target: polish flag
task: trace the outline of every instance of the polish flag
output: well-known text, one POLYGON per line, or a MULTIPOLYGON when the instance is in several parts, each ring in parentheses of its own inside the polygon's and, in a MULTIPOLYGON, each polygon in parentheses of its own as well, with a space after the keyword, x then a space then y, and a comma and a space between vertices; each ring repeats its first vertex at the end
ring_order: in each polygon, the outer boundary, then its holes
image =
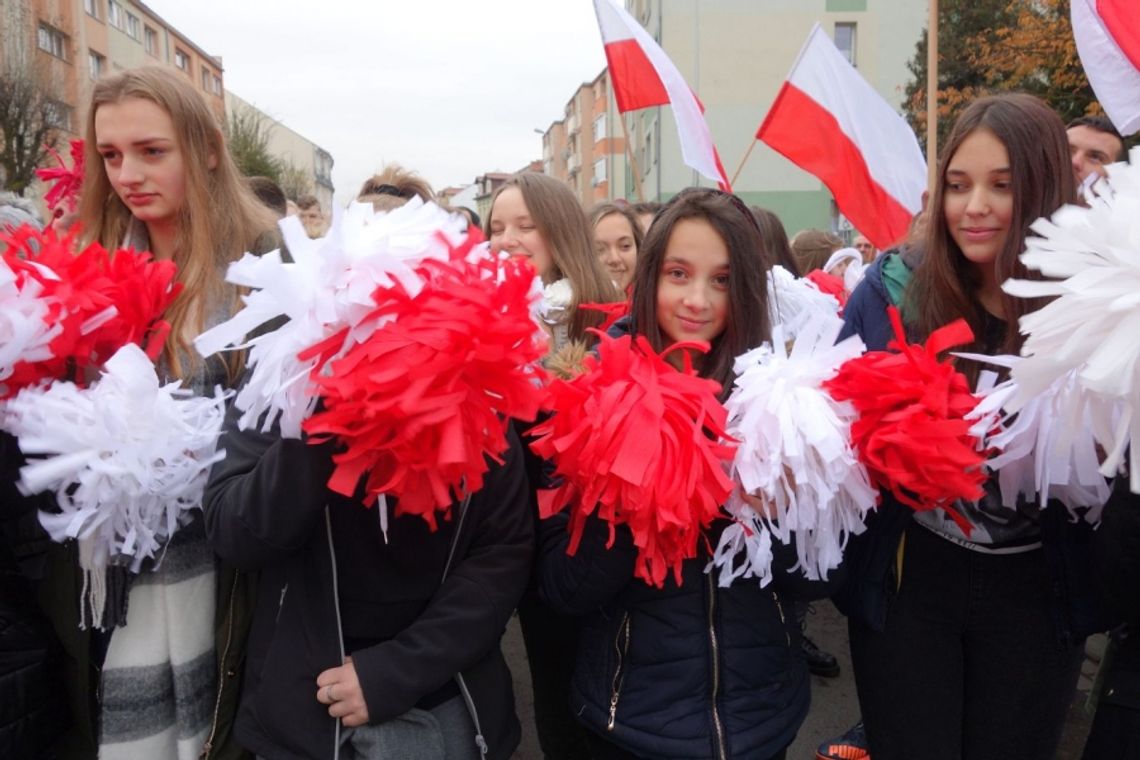
POLYGON ((1127 135, 1140 131, 1140 9, 1135 0, 1072 0, 1071 19, 1077 49, 1087 77, 1101 105, 1121 134, 1127 135))
POLYGON ((610 73, 610 77, 618 109, 622 113, 655 106, 668 105, 672 108, 681 145, 683 162, 727 191, 731 189, 703 114, 703 107, 671 60, 640 24, 613 0, 593 0, 610 73))
POLYGON ((927 182, 926 164, 913 131, 901 116, 865 81, 835 46, 820 25, 816 24, 756 136, 801 168, 819 178, 828 187, 844 216, 879 249, 888 249, 905 237, 912 217, 921 209, 921 197, 927 182))

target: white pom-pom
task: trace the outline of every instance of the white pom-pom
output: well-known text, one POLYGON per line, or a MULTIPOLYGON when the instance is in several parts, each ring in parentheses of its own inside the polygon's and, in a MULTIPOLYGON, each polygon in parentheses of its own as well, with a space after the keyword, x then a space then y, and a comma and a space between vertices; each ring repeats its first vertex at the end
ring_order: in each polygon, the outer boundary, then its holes
POLYGON ((864 515, 878 500, 867 473, 851 446, 850 427, 856 415, 851 404, 835 402, 821 386, 834 376, 843 363, 862 354, 865 348, 857 335, 835 344, 842 323, 836 316, 816 315, 802 322, 790 354, 785 346, 782 326, 773 331, 774 348, 766 344, 737 358, 735 387, 726 404, 729 414, 729 434, 740 442, 732 468, 738 487, 726 507, 737 523, 724 531, 711 566, 720 567, 720 585, 728 585, 737 577, 757 577, 764 586, 771 578, 771 539, 797 546, 798 570, 811 579, 821 579, 839 565, 847 536, 864 531, 864 515), (761 517, 744 499, 740 491, 759 497, 773 511, 769 517, 761 517))
POLYGON ((21 471, 19 487, 24 493, 54 492, 60 513, 40 513, 41 522, 54 540, 82 539, 92 556, 94 567, 122 561, 136 573, 145 559, 156 556, 200 503, 211 465, 224 456, 216 448, 225 413, 225 394, 219 392, 213 398, 195 397, 175 384, 161 385, 151 361, 139 347, 128 344, 107 361, 104 374, 89 388, 81 389, 69 382, 56 382, 46 387, 24 389, 6 404, 4 428, 17 437, 21 451, 32 459, 21 471))
MULTIPOLYGON (((1047 306, 1020 319, 1020 330, 1027 336, 1022 352, 1025 357, 1011 372, 1018 387, 1006 405, 1009 411, 1018 411, 1071 371, 1084 392, 1121 403, 1122 416, 1110 435, 1097 440, 1109 453, 1100 471, 1108 476, 1120 470, 1128 443, 1140 434, 1140 311, 1140 150, 1132 149, 1132 164, 1116 164, 1109 168, 1109 179, 1095 185, 1089 208, 1068 206, 1059 210, 1051 220, 1039 219, 1031 227, 1038 235, 1027 239, 1022 262, 1053 280, 1041 282, 1010 280, 1002 285, 1009 294, 1028 298, 1057 296, 1047 306)), ((1131 490, 1140 493, 1140 447, 1132 446, 1131 490)))
MULTIPOLYGON (((1073 370, 1057 378, 1047 389, 1020 405, 1019 410, 1011 414, 1006 407, 1018 393, 1017 381, 1011 379, 990 388, 983 387, 992 380, 992 373, 985 373, 979 389, 981 401, 967 419, 976 420, 971 432, 980 439, 982 449, 996 452, 987 460, 987 468, 996 473, 1003 506, 1013 509, 1023 497, 1044 507, 1052 499, 1060 500, 1075 518, 1084 507, 1084 519, 1099 523, 1100 513, 1110 494, 1110 488, 1100 471, 1096 443, 1097 434, 1111 436, 1118 405, 1088 393, 1073 370)), ((967 358, 1015 370, 1024 359, 1011 356, 991 357, 963 354, 967 358)))
MULTIPOLYGON (((50 343, 62 330, 62 324, 49 325, 47 321, 49 306, 41 297, 42 287, 34 278, 26 278, 22 286, 6 263, 0 260, 0 381, 10 377, 16 364, 23 361, 30 362, 44 361, 52 357, 50 343)), ((3 383, 0 382, 0 395, 4 390, 3 383)))
POLYGON ((243 430, 261 422, 261 430, 269 430, 279 416, 282 437, 301 438, 301 424, 312 412, 317 400, 309 381, 318 359, 299 360, 298 354, 347 330, 346 337, 334 350, 334 356, 367 337, 378 325, 364 319, 376 308, 373 296, 377 288, 399 282, 413 295, 423 286, 414 268, 427 259, 447 260, 449 249, 446 240, 456 241, 466 233, 465 221, 435 205, 415 199, 391 212, 375 212, 370 204, 352 204, 345 212, 337 214, 326 237, 310 241, 299 221, 291 216, 279 223, 293 261, 285 264, 277 251, 259 258, 248 254, 230 267, 226 280, 255 290, 245 297, 245 308, 228 321, 200 335, 194 345, 204 357, 223 349, 250 347, 247 364, 252 370, 234 402, 243 413, 238 423, 243 430), (289 322, 246 343, 246 336, 262 324, 286 316, 289 322))
POLYGON ((772 326, 782 325, 784 337, 788 340, 794 340, 805 323, 817 317, 836 317, 839 312, 839 303, 835 298, 822 292, 807 280, 797 278, 781 266, 775 265, 769 271, 767 276, 770 319, 772 326))

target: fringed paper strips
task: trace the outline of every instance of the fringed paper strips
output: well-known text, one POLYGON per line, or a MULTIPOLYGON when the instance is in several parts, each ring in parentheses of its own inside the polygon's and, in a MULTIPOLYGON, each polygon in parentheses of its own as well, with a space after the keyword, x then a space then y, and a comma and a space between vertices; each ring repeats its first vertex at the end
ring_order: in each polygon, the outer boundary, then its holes
POLYGON ((43 197, 44 203, 59 216, 65 210, 72 213, 76 210, 80 191, 82 187, 85 161, 84 156, 85 145, 83 139, 75 139, 70 141, 71 166, 69 168, 66 161, 53 147, 47 147, 48 153, 57 161, 58 167, 36 169, 35 173, 40 180, 52 185, 43 197))
POLYGON ((816 315, 803 323, 791 350, 786 350, 782 326, 773 330, 773 346, 764 345, 737 358, 735 387, 725 406, 729 415, 728 434, 740 442, 731 468, 738 485, 726 507, 735 522, 723 531, 711 567, 720 567, 720 584, 727 587, 737 577, 758 578, 762 586, 771 581, 771 536, 787 545, 796 544, 798 559, 797 569, 811 580, 825 579, 840 563, 847 536, 864 531, 864 514, 876 504, 878 495, 851 444, 851 426, 856 416, 852 403, 834 401, 823 388, 845 362, 859 357, 866 348, 856 335, 836 344, 843 322, 834 316, 816 315), (773 511, 769 518, 761 517, 742 497, 742 492, 757 497, 773 511))
POLYGON ((397 497, 396 514, 419 514, 435 529, 437 512, 449 510, 454 499, 481 490, 489 459, 499 461, 507 448, 506 427, 509 417, 533 421, 543 396, 537 363, 546 349, 534 331, 529 294, 534 274, 530 264, 517 260, 501 261, 492 256, 468 257, 474 242, 471 238, 445 262, 426 260, 417 271, 423 284, 413 293, 401 283, 376 290, 377 307, 361 324, 379 327, 328 364, 327 372, 313 375, 312 382, 324 406, 302 425, 314 443, 333 438, 343 445, 328 487, 341 494, 353 495, 363 477, 366 505, 385 493, 397 497))
POLYGON ((859 416, 852 426, 852 439, 861 460, 865 464, 875 486, 889 489, 900 501, 918 512, 942 507, 968 536, 972 527, 952 506, 956 499, 976 500, 982 497, 986 473, 978 439, 970 432, 971 424, 964 418, 977 406, 977 399, 970 391, 967 379, 947 361, 939 361, 938 354, 974 339, 971 330, 962 319, 932 332, 925 345, 907 343, 899 311, 893 307, 888 310, 896 338, 890 345, 899 352, 872 351, 845 363, 836 376, 823 385, 836 401, 852 401, 859 416))
POLYGON ((768 299, 771 325, 784 325, 784 337, 788 340, 794 340, 801 325, 818 315, 827 316, 837 316, 840 309, 839 301, 830 295, 822 292, 808 280, 797 278, 789 271, 776 264, 768 271, 768 299))
MULTIPOLYGON (((1003 409, 1018 392, 1017 381, 1009 380, 981 391, 982 400, 968 418, 976 421, 971 432, 982 441, 982 449, 990 453, 986 468, 996 473, 1003 505, 1014 508, 1023 497, 1044 507, 1052 498, 1061 501, 1075 518, 1082 514, 1091 523, 1099 522, 1100 513, 1110 494, 1108 483, 1099 470, 1100 463, 1096 445, 1097 432, 1111 438, 1116 406, 1086 393, 1073 369, 1055 380, 1051 386, 1024 403, 1017 412, 1010 414, 1003 409)), ((965 358, 1015 370, 1024 359, 1012 356, 985 356, 964 354, 965 358)))
POLYGON ((244 298, 245 307, 230 320, 200 335, 194 345, 204 357, 221 350, 249 347, 247 364, 252 370, 234 402, 243 413, 238 424, 244 429, 258 425, 268 431, 279 417, 282 437, 301 438, 301 422, 311 414, 318 400, 310 378, 378 325, 368 324, 364 333, 357 332, 363 319, 375 310, 374 291, 398 284, 414 296, 423 284, 415 269, 425 259, 448 260, 450 240, 458 240, 466 230, 463 218, 416 199, 390 212, 376 212, 370 204, 354 204, 336 216, 326 237, 311 241, 298 220, 289 216, 279 224, 292 261, 286 263, 278 251, 258 258, 249 254, 230 266, 227 281, 254 290, 244 298), (288 322, 247 342, 247 336, 259 327, 282 317, 288 322), (298 355, 318 344, 322 349, 303 361, 298 355))
POLYGON ((95 620, 100 620, 103 601, 98 597, 103 568, 120 563, 136 573, 147 558, 160 559, 164 546, 199 505, 211 465, 224 455, 215 449, 224 417, 225 396, 219 392, 213 398, 195 397, 175 384, 161 385, 151 360, 138 346, 127 345, 109 359, 99 380, 86 390, 66 381, 24 390, 7 402, 3 418, 4 428, 15 436, 30 463, 21 469, 20 489, 25 493, 53 492, 60 512, 40 514, 41 523, 55 541, 80 540, 82 566, 92 584, 87 587, 95 620))
POLYGON ((34 365, 52 359, 51 341, 62 332, 62 324, 49 322, 50 307, 43 297, 43 286, 33 277, 19 277, 0 259, 0 397, 7 395, 5 382, 13 373, 15 366, 19 363, 34 365))
POLYGON ((611 545, 614 526, 628 524, 638 551, 635 574, 646 582, 661 588, 670 569, 679 584, 683 560, 696 557, 699 537, 717 516, 732 487, 724 468, 732 460, 733 447, 726 442, 726 411, 716 398, 720 388, 716 381, 700 378, 692 368, 687 350, 704 344, 678 343, 666 351, 685 351, 683 371, 679 371, 654 352, 645 337, 624 336, 616 339, 600 334, 597 357, 586 357, 586 370, 572 381, 554 380, 550 386, 552 418, 532 429, 532 450, 553 462, 562 484, 557 489, 539 492, 540 515, 547 517, 571 506, 569 554, 576 553, 587 517, 594 513, 609 524, 611 545))
MULTIPOLYGON (((1022 351, 1024 358, 1012 371, 1018 389, 1006 404, 1007 411, 1018 411, 1069 372, 1075 372, 1082 394, 1070 394, 1070 400, 1089 395, 1120 404, 1120 416, 1110 435, 1097 429, 1098 443, 1108 451, 1100 472, 1108 477, 1120 471, 1129 443, 1140 439, 1140 213, 1140 150, 1132 149, 1131 164, 1112 164, 1107 181, 1095 184, 1089 208, 1069 206, 1060 209, 1050 220, 1040 219, 1031 226, 1036 236, 1027 237, 1023 263, 1051 280, 1043 281, 1006 280, 1002 288, 1012 295, 1026 298, 1055 297, 1047 306, 1021 318, 1020 329, 1027 336, 1022 351)), ((1131 446, 1131 490, 1140 494, 1140 446, 1131 446)))
POLYGON ((79 251, 73 232, 60 237, 53 230, 41 231, 25 226, 0 234, 0 243, 6 247, 2 258, 14 276, 17 291, 32 294, 43 301, 44 319, 53 332, 48 357, 41 349, 26 357, 16 357, 1 388, 5 396, 44 380, 69 379, 84 385, 87 369, 97 369, 119 349, 130 342, 142 346, 152 359, 161 351, 170 326, 160 317, 181 291, 173 262, 152 260, 150 253, 125 250, 110 252, 95 243, 79 251))

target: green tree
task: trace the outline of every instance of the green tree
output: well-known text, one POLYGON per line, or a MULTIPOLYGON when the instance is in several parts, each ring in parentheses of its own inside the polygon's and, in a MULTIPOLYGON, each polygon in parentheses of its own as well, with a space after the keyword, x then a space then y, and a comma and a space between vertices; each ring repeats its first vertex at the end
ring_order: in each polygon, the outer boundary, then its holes
POLYGON ((0 172, 3 188, 22 196, 35 179, 35 169, 42 166, 48 154, 47 149, 55 146, 57 132, 66 119, 66 107, 54 97, 55 93, 48 80, 29 63, 8 62, 0 70, 0 172))
POLYGON ((234 108, 230 113, 225 123, 225 135, 228 149, 239 170, 246 176, 264 176, 280 184, 283 162, 269 151, 269 142, 272 126, 257 112, 247 109, 234 108))

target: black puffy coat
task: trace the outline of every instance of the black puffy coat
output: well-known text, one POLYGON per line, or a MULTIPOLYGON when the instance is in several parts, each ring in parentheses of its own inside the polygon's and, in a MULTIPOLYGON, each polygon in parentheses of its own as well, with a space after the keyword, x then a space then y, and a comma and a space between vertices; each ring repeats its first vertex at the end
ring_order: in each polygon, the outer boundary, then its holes
MULTIPOLYGON (((571 709, 588 728, 635 755, 657 758, 772 758, 791 743, 809 708, 810 686, 791 600, 824 597, 833 583, 814 583, 777 571, 777 579, 765 589, 754 579, 737 581, 728 588, 719 588, 714 575, 704 573, 707 556, 684 562, 680 587, 670 575, 660 590, 633 577, 635 552, 628 529, 618 528, 613 548, 607 549, 608 527, 597 517, 589 517, 577 554, 567 557, 567 516, 557 515, 543 522, 539 588, 547 603, 564 614, 582 616, 581 637, 570 695, 571 709)), ((779 549, 774 567, 787 567, 795 559, 779 549)), ((717 538, 715 529, 709 538, 714 546, 717 538)))

